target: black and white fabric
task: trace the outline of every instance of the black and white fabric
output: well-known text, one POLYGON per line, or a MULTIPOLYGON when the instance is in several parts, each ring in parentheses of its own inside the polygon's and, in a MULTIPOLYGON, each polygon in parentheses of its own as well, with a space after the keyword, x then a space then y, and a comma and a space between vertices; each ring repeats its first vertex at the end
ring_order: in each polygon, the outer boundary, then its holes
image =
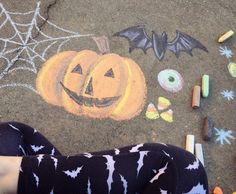
POLYGON ((36 130, 22 123, 10 122, 0 124, 0 155, 15 156, 23 156, 19 177, 18 188, 18 194, 208 194, 208 183, 205 170, 200 161, 192 154, 182 149, 172 145, 162 144, 140 144, 104 151, 92 153, 83 153, 73 156, 64 156, 42 135, 36 130))

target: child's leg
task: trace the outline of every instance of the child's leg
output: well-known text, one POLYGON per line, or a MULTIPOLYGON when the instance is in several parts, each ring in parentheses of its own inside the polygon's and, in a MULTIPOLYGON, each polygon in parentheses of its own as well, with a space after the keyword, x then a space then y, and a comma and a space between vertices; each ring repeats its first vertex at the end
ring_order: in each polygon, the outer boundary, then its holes
MULTIPOLYGON (((195 156, 188 152, 182 149, 175 146, 163 144, 137 144, 139 145, 134 145, 112 150, 106 151, 112 155, 121 154, 125 154, 142 151, 149 151, 154 152, 161 153, 165 155, 171 159, 176 167, 178 182, 176 190, 176 193, 187 193, 193 189, 197 191, 202 191, 198 193, 208 193, 208 185, 207 176, 204 168, 199 160, 195 156)), ((160 190, 160 184, 165 182, 166 179, 170 180, 169 174, 168 176, 161 176, 157 184, 150 184, 148 191, 149 194, 153 187, 154 188, 153 193, 156 193, 156 190, 160 190)), ((101 155, 107 153, 105 152, 100 152, 90 153, 93 155, 101 155)), ((163 187, 162 190, 166 190, 163 187)))
POLYGON ((4 123, 0 123, 0 155, 11 156, 19 156, 30 155, 45 154, 60 155, 60 152, 42 135, 36 130, 31 127, 21 123, 15 122, 8 122, 4 123))
POLYGON ((158 170, 164 167, 166 168, 165 173, 170 173, 170 176, 173 177, 169 182, 168 188, 170 192, 175 193, 175 182, 170 181, 176 178, 176 173, 171 170, 172 161, 162 153, 154 152, 142 151, 140 152, 116 155, 99 155, 101 156, 80 155, 68 157, 64 156, 56 156, 42 155, 38 156, 24 157, 21 166, 22 170, 19 177, 18 190, 18 194, 28 194, 32 193, 37 194, 47 194, 51 193, 56 194, 64 194, 62 193, 71 194, 77 193, 84 194, 88 193, 103 194, 109 193, 111 194, 124 193, 131 194, 142 193, 142 192, 150 180, 154 177, 158 170))
POLYGON ((17 193, 17 189, 19 173, 21 164, 22 157, 6 156, 0 156, 0 193, 3 194, 7 194, 11 193, 12 194, 17 193))
POLYGON ((145 144, 126 147, 115 151, 111 150, 102 152, 88 153, 70 157, 59 156, 55 157, 51 156, 25 157, 22 163, 22 168, 23 172, 20 173, 19 193, 45 193, 53 191, 53 193, 97 193, 134 193, 132 194, 141 193, 145 194, 164 193, 194 193, 204 194, 208 193, 208 187, 206 175, 203 167, 193 155, 181 149, 170 145, 156 144, 145 144), (31 185, 31 187, 25 187, 23 185, 31 185), (28 184, 24 182, 29 180, 28 184))

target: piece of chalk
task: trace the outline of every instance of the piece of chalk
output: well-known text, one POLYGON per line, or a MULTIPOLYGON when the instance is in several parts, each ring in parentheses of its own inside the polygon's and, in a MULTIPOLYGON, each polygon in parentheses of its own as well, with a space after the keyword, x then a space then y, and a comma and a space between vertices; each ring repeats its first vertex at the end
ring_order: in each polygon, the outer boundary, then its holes
POLYGON ((200 86, 194 86, 193 90, 192 101, 192 106, 193 108, 197 108, 200 107, 200 86))
POLYGON ((203 140, 208 141, 211 139, 214 128, 214 124, 212 118, 211 118, 207 116, 207 117, 204 118, 203 126, 202 131, 202 136, 203 140))
POLYGON ((202 89, 201 87, 202 91, 202 96, 206 98, 208 97, 209 93, 209 75, 204 74, 202 77, 202 89))
POLYGON ((231 30, 228 31, 219 37, 218 42, 221 43, 225 41, 234 35, 234 32, 231 30))
POLYGON ((187 135, 186 138, 186 150, 192 153, 193 155, 194 153, 194 135, 187 135))
POLYGON ((223 194, 223 192, 221 188, 217 186, 216 186, 213 191, 213 194, 223 194))
POLYGON ((198 159, 199 159, 203 166, 204 166, 204 160, 203 153, 202 144, 198 143, 196 143, 195 146, 195 154, 198 159))

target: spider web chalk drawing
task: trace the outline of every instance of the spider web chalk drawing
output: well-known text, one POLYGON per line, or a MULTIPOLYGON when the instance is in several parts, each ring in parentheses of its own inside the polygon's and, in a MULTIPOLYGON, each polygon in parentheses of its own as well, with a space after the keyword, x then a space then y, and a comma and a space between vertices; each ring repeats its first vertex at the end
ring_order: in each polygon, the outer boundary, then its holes
MULTIPOLYGON (((32 72, 33 74, 37 74, 37 64, 35 61, 36 59, 42 62, 46 61, 47 53, 53 46, 57 47, 56 52, 60 52, 63 45, 72 39, 87 36, 91 36, 91 34, 79 34, 79 33, 64 29, 58 26, 44 18, 40 13, 40 2, 38 1, 35 10, 30 11, 22 13, 18 12, 13 12, 7 11, 4 7, 0 2, 0 22, 0 30, 4 29, 7 25, 11 27, 14 34, 10 37, 4 38, 0 36, 0 59, 4 61, 3 68, 0 68, 0 81, 2 81, 6 75, 8 75, 15 71, 19 70, 32 72), (40 21, 49 25, 54 31, 66 34, 62 36, 52 36, 47 34, 41 30, 38 22, 40 21), (16 17, 30 17, 31 21, 26 23, 18 22, 18 20, 14 19, 16 17), (40 37, 40 40, 36 39, 36 36, 33 36, 33 32, 37 32, 37 37, 40 37), (44 48, 43 50, 39 51, 38 50, 39 47, 44 48), (17 61, 21 65, 15 65, 17 61), (26 29, 22 33, 22 28, 26 29)), ((15 82, 17 83, 6 83, 0 84, 0 88, 13 87, 23 87, 27 88, 36 93, 38 93, 34 86, 29 84, 15 82)))

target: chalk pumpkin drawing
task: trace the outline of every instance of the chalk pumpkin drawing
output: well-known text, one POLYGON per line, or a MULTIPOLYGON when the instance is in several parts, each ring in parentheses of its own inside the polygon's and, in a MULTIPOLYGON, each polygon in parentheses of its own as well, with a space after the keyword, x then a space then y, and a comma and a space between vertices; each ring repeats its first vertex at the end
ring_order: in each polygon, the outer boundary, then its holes
MULTIPOLYGON (((35 9, 30 11, 24 12, 16 12, 8 11, 0 2, 0 18, 2 22, 0 25, 0 30, 4 30, 4 28, 11 28, 11 30, 14 34, 9 33, 9 35, 5 32, 4 37, 0 37, 0 59, 4 61, 4 66, 0 68, 0 81, 6 77, 13 72, 17 71, 30 72, 33 74, 38 74, 37 64, 35 60, 38 59, 43 62, 46 60, 48 53, 54 47, 53 51, 60 52, 64 44, 68 43, 72 39, 88 36, 92 36, 89 34, 82 34, 65 29, 58 26, 42 16, 40 13, 40 6, 41 2, 37 0, 37 4, 35 9), (61 36, 53 36, 42 31, 37 21, 42 21, 53 29, 55 33, 60 32, 61 36), (24 21, 25 16, 32 18, 30 22, 28 21, 24 21), (34 37, 33 32, 37 32, 38 36, 37 39, 34 37), (16 63, 18 61, 21 63, 16 63)), ((36 93, 38 93, 34 86, 30 84, 26 83, 21 83, 13 81, 7 82, 3 81, 3 84, 0 83, 0 88, 13 87, 23 87, 28 89, 36 93)), ((5 79, 9 81, 9 78, 5 79)))
POLYGON ((127 38, 130 44, 129 52, 131 52, 135 49, 138 48, 143 50, 146 55, 146 53, 147 49, 152 48, 156 57, 159 61, 163 61, 166 51, 168 50, 174 53, 177 58, 179 57, 181 52, 185 52, 192 56, 192 50, 196 48, 200 49, 206 52, 208 52, 207 48, 203 45, 197 40, 190 36, 184 33, 177 30, 176 31, 176 36, 173 41, 168 42, 168 38, 166 32, 163 32, 161 36, 158 36, 156 32, 152 31, 152 34, 151 39, 147 34, 144 26, 134 26, 123 30, 114 34, 114 36, 118 36, 127 38))
POLYGON ((151 120, 155 120, 159 118, 160 117, 165 121, 169 122, 173 122, 173 111, 172 109, 168 109, 171 104, 171 103, 167 98, 163 97, 159 97, 157 103, 157 110, 153 103, 149 103, 148 108, 147 106, 146 114, 145 114, 147 118, 151 120), (161 111, 161 113, 158 112, 161 111))
POLYGON ((146 97, 146 86, 144 76, 138 64, 129 58, 125 58, 113 53, 104 54, 102 55, 90 50, 84 50, 79 52, 71 51, 67 51, 59 53, 50 58, 42 67, 36 79, 36 86, 40 94, 46 102, 55 105, 64 107, 69 112, 78 115, 83 115, 95 118, 111 118, 115 120, 125 120, 130 119, 139 114, 143 108, 146 97))
POLYGON ((180 73, 175 70, 171 69, 166 69, 161 71, 160 71, 157 77, 157 79, 160 85, 164 90, 175 93, 175 92, 179 92, 183 87, 184 83, 184 81, 180 73))

